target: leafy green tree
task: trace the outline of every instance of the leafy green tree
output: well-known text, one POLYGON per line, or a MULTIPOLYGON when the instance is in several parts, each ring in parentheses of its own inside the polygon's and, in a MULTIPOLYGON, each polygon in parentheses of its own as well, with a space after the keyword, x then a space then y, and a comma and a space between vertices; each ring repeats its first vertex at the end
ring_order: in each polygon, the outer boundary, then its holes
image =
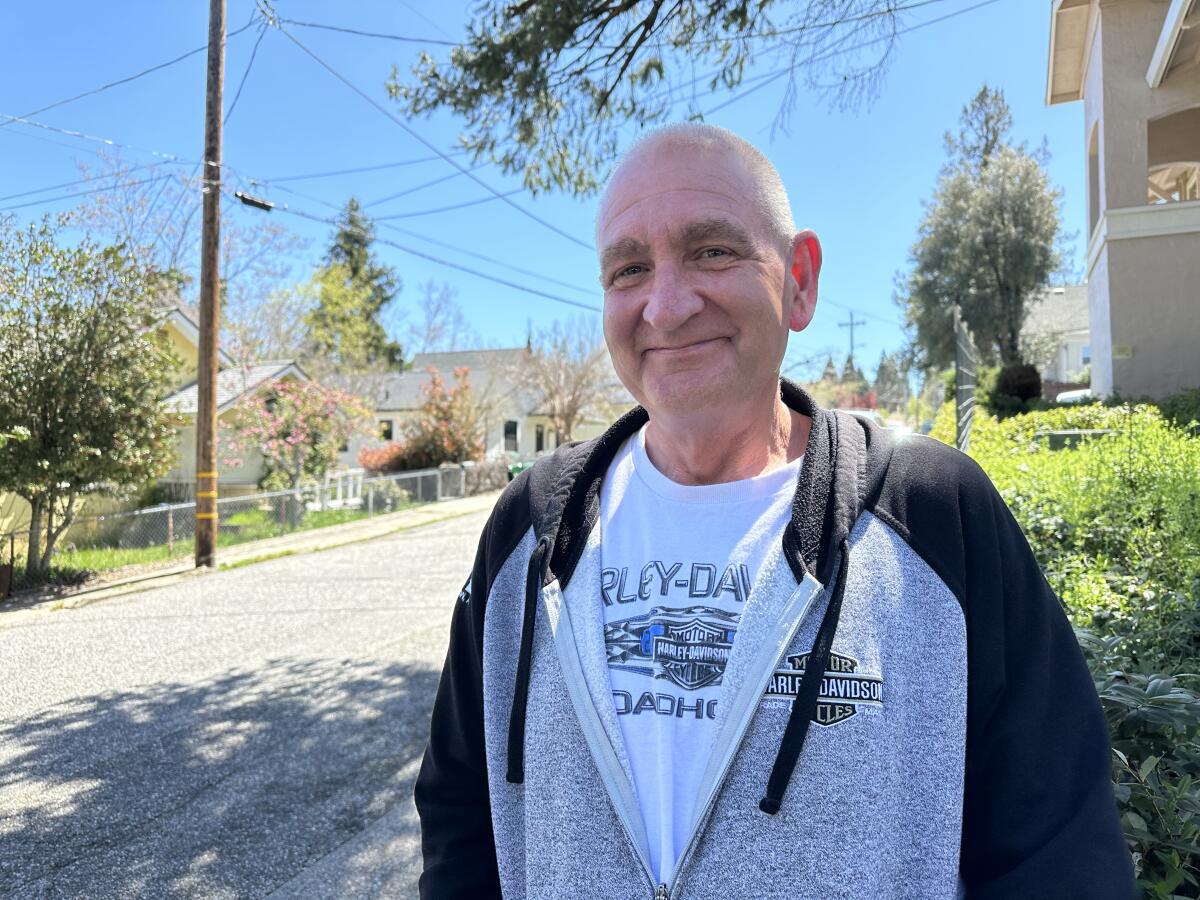
POLYGON ((177 363, 161 335, 152 326, 153 277, 120 248, 101 248, 89 242, 67 247, 59 242, 67 222, 46 220, 19 230, 0 226, 0 432, 22 436, 6 444, 0 459, 0 489, 21 495, 32 507, 25 577, 35 577, 49 568, 56 543, 73 522, 80 498, 88 494, 128 495, 168 470, 173 458, 171 420, 160 405, 177 363))
POLYGON ((583 195, 592 191, 617 150, 619 127, 628 121, 640 127, 663 121, 680 102, 686 105, 685 116, 702 117, 699 97, 707 104, 718 91, 732 91, 742 84, 748 61, 778 66, 768 77, 786 86, 778 123, 785 125, 802 76, 806 87, 844 105, 874 96, 893 54, 906 9, 919 4, 899 4, 885 0, 702 0, 688 3, 657 0, 565 0, 556 2, 488 0, 479 4, 464 44, 453 49, 446 64, 422 53, 409 84, 394 69, 387 89, 411 115, 447 108, 467 121, 462 141, 476 159, 487 157, 508 173, 521 172, 530 190, 556 188, 583 195))
POLYGON ((398 369, 402 366, 402 347, 390 339, 380 317, 401 289, 401 282, 392 269, 377 262, 371 251, 374 234, 373 225, 363 213, 357 200, 352 197, 339 221, 324 267, 318 270, 313 279, 317 297, 316 305, 305 317, 316 371, 357 371, 380 367, 398 369))
POLYGON ((910 270, 901 282, 897 297, 914 338, 909 355, 921 369, 946 367, 954 361, 953 315, 956 306, 971 331, 984 362, 1022 363, 1021 332, 1031 300, 1046 286, 1062 260, 1059 252, 1061 191, 1051 185, 1043 165, 1044 153, 1033 154, 1006 141, 1011 119, 1001 91, 985 87, 963 111, 962 126, 957 136, 946 135, 947 148, 956 155, 945 167, 918 230, 918 237, 910 252, 910 270))

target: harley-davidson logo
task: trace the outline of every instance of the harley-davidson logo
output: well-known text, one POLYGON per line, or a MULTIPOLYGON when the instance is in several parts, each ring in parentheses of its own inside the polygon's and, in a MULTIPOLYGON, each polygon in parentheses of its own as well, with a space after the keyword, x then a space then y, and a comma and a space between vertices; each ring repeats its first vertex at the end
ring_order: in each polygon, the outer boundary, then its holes
POLYGON ((739 618, 737 614, 707 607, 690 607, 680 610, 657 607, 644 615, 608 624, 604 628, 609 667, 634 671, 654 677, 665 677, 683 689, 694 690, 719 683, 730 654, 739 618))
MULTIPOLYGON (((831 652, 829 664, 819 690, 818 701, 812 719, 817 725, 830 726, 843 721, 855 715, 861 706, 883 707, 883 678, 859 672, 859 662, 853 658, 831 652)), ((788 667, 775 670, 764 694, 764 700, 792 702, 799 690, 810 654, 806 653, 787 657, 788 667)))

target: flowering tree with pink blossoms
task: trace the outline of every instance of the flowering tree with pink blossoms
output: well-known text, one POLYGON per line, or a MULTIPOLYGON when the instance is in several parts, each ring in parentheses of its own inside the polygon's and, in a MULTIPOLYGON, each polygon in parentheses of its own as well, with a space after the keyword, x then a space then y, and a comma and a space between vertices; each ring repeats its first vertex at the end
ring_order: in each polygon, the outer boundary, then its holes
POLYGON ((234 408, 230 417, 230 428, 223 441, 223 449, 239 456, 255 449, 263 455, 271 469, 282 474, 291 490, 298 488, 304 476, 319 477, 336 462, 339 450, 353 435, 369 433, 373 420, 372 411, 360 397, 309 381, 278 380, 265 389, 243 397, 234 408))

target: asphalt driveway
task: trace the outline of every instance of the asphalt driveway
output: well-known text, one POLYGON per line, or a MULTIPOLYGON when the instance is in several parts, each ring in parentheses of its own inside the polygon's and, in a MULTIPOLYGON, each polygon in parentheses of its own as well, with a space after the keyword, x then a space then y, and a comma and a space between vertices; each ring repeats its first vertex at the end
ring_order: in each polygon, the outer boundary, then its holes
POLYGON ((414 897, 420 847, 411 795, 445 645, 452 602, 467 575, 485 512, 375 540, 247 566, 72 610, 48 611, 0 625, 0 898, 99 897, 414 897))

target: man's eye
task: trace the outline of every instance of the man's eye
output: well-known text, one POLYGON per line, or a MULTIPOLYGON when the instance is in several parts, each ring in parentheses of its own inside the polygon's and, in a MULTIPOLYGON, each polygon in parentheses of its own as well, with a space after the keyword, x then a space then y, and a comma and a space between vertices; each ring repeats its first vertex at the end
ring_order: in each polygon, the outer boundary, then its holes
POLYGON ((701 251, 700 258, 711 259, 718 259, 729 255, 728 251, 723 248, 717 247, 710 247, 701 251))
POLYGON ((639 274, 646 269, 643 266, 639 264, 634 264, 622 268, 617 271, 614 277, 616 278, 627 277, 639 274))

